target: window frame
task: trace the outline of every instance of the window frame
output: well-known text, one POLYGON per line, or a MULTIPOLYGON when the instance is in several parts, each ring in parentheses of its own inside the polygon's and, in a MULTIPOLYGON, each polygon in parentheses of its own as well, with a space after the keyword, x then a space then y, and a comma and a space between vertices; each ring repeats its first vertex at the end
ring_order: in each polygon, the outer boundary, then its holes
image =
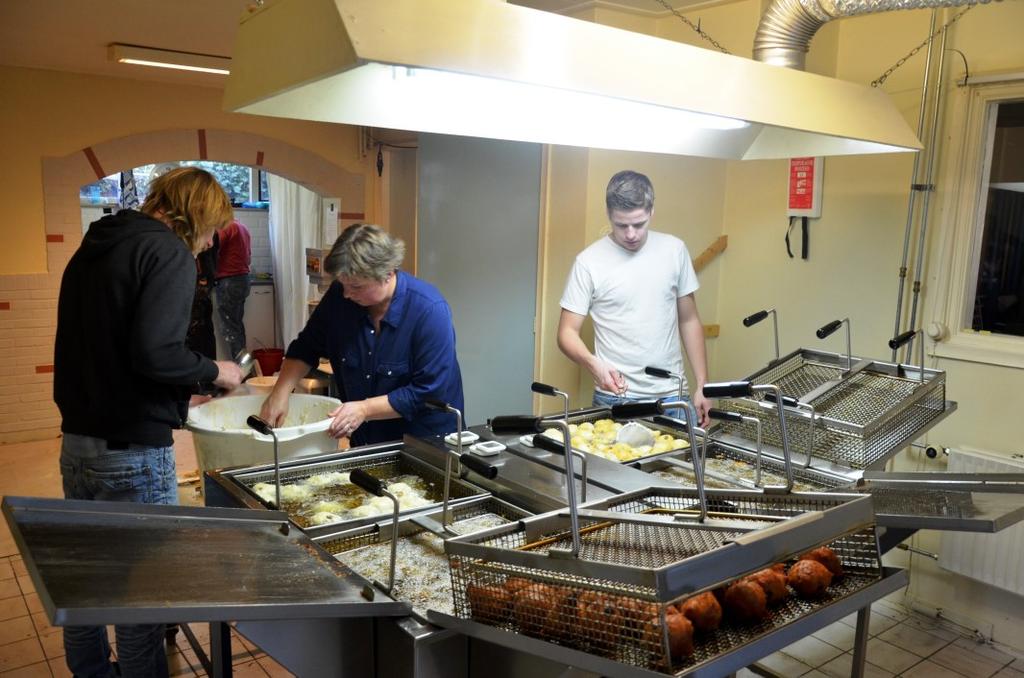
POLYGON ((1024 80, 966 84, 966 102, 954 108, 955 118, 949 126, 949 136, 960 148, 951 148, 949 169, 943 173, 946 182, 945 219, 937 288, 940 292, 932 319, 945 329, 949 337, 934 344, 934 355, 944 358, 1024 369, 1024 337, 973 330, 967 313, 973 313, 981 253, 998 103, 1024 100, 1024 80))

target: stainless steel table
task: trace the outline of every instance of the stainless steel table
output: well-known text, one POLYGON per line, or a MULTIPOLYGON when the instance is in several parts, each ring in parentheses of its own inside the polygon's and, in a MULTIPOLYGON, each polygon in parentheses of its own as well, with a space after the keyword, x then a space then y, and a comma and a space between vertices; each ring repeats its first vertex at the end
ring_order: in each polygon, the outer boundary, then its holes
POLYGON ((410 606, 373 593, 367 582, 315 547, 305 534, 290 526, 281 512, 17 497, 5 497, 1 506, 50 622, 55 626, 211 622, 211 651, 214 676, 231 675, 229 621, 400 616, 409 614, 410 606))

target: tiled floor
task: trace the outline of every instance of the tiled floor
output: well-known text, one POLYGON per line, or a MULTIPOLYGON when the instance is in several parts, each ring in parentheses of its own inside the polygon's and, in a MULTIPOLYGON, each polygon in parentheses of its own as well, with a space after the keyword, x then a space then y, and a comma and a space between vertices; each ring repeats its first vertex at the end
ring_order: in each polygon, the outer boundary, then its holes
MULTIPOLYGON (((869 678, 903 676, 910 678, 1024 678, 1024 657, 964 638, 955 627, 905 610, 899 603, 899 594, 876 603, 872 609, 866 674, 869 678)), ((61 630, 50 626, 4 521, 0 521, 0 678, 70 675, 64 663, 61 630)), ((789 678, 798 676, 843 678, 850 675, 856 618, 854 614, 762 660, 757 666, 741 671, 738 675, 746 678, 768 672, 789 678)), ((58 468, 59 440, 0 446, 0 495, 61 496, 61 486, 58 468)), ((233 663, 235 676, 291 676, 257 647, 232 630, 233 663)), ((172 676, 199 676, 206 675, 181 632, 168 653, 172 676)), ((190 434, 178 432, 175 444, 179 478, 194 476, 196 465, 190 434)), ((180 486, 181 503, 198 503, 194 484, 185 483, 180 486)), ((209 628, 204 623, 190 627, 207 651, 209 647, 209 628)))

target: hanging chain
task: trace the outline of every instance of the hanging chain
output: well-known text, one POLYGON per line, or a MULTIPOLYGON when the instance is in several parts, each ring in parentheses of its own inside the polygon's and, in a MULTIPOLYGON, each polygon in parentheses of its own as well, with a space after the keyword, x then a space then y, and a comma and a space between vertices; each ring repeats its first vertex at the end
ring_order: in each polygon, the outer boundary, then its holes
POLYGON ((653 0, 677 17, 685 24, 691 28, 703 39, 708 42, 720 51, 726 54, 731 54, 727 49, 702 30, 699 23, 695 24, 689 19, 675 9, 664 0, 653 0))
POLYGON ((872 87, 878 87, 884 83, 890 75, 921 50, 961 18, 977 5, 970 5, 954 16, 945 24, 934 32, 924 41, 899 60, 876 79, 870 83, 872 87))

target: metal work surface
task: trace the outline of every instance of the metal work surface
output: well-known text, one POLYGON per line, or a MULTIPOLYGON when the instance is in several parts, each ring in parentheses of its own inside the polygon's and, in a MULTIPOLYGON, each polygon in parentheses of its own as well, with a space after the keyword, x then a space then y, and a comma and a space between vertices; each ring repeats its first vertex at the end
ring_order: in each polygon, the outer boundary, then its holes
POLYGON ((993 533, 1020 522, 1024 517, 1024 483, 1005 482, 1015 477, 1007 473, 1005 479, 999 479, 995 473, 985 477, 960 474, 955 478, 947 478, 947 474, 903 474, 903 480, 888 480, 885 473, 873 474, 873 479, 862 481, 847 491, 866 493, 872 496, 879 525, 894 528, 927 529, 993 533))
POLYGON ((767 620, 749 625, 724 623, 718 630, 695 637, 695 654, 665 670, 634 642, 602 653, 586 652, 573 646, 573 641, 546 635, 535 638, 516 632, 512 622, 497 625, 473 620, 472 614, 452 616, 432 612, 427 616, 434 624, 459 631, 469 636, 610 677, 623 678, 663 676, 667 675, 703 677, 722 676, 737 670, 864 607, 907 584, 907 577, 904 570, 885 569, 865 576, 854 572, 845 577, 841 586, 836 585, 827 598, 812 602, 794 599, 774 610, 767 620))
POLYGON ((5 497, 2 508, 51 623, 58 625, 161 623, 408 614, 408 605, 381 598, 371 602, 361 595, 367 582, 325 555, 299 529, 281 530, 287 522, 283 513, 243 510, 15 497, 5 497))

